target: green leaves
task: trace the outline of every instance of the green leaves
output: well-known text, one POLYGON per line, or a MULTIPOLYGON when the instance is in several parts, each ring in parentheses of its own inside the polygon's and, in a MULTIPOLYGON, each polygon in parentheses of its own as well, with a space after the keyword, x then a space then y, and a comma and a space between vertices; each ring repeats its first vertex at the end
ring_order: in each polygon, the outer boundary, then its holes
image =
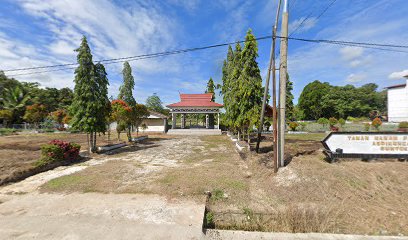
POLYGON ((125 63, 124 61, 124 66, 122 71, 123 77, 123 83, 121 86, 120 85, 118 98, 123 100, 127 103, 132 106, 136 105, 136 102, 133 96, 134 82, 134 78, 132 74, 132 70, 129 63, 126 61, 125 63))

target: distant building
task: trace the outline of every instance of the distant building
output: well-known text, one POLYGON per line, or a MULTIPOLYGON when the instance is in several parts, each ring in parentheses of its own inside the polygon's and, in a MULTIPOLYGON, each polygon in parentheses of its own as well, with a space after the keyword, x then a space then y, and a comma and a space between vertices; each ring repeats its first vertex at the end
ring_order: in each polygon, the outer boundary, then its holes
MULTIPOLYGON (((165 133, 167 130, 167 121, 168 117, 166 115, 156 112, 149 110, 149 114, 151 114, 146 118, 144 118, 139 126, 139 132, 156 132, 165 133), (144 130, 142 126, 146 127, 144 130)), ((112 130, 116 130, 117 123, 113 122, 112 124, 111 122, 110 129, 112 130)), ((136 129, 133 130, 136 131, 136 129)))
POLYGON ((387 108, 388 112, 388 121, 391 122, 397 122, 408 121, 408 74, 406 77, 405 75, 406 80, 406 84, 395 85, 393 86, 387 87, 387 92, 388 104, 387 108))

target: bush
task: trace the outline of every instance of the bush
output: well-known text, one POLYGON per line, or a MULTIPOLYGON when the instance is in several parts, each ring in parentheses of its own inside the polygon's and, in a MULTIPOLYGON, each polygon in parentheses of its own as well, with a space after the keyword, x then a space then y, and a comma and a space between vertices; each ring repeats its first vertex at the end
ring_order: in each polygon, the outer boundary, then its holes
POLYGON ((305 131, 305 127, 306 129, 307 123, 305 122, 301 122, 299 123, 300 129, 301 131, 305 131))
POLYGON ((318 124, 321 124, 324 128, 325 125, 329 124, 329 120, 326 118, 319 118, 317 121, 318 124))
POLYGON ((370 124, 369 123, 365 123, 364 126, 365 131, 367 131, 367 133, 370 129, 370 124))
POLYGON ((400 122, 398 126, 400 128, 408 128, 408 122, 404 121, 405 122, 400 122))
POLYGON ((345 125, 346 121, 342 118, 341 117, 338 121, 338 123, 341 124, 339 125, 343 127, 345 125))
POLYGON ((9 128, 0 128, 0 136, 11 135, 16 133, 17 131, 17 129, 9 128))
POLYGON ((40 165, 48 164, 49 163, 59 161, 75 161, 79 156, 80 146, 79 144, 71 143, 59 140, 52 140, 49 144, 43 145, 41 148, 42 156, 38 163, 40 165))
POLYGON ((382 123, 381 119, 377 117, 377 118, 374 119, 371 124, 376 130, 380 130, 379 129, 382 124, 382 123))
POLYGON ((292 131, 296 131, 298 126, 300 125, 296 122, 291 122, 289 123, 289 127, 292 131))
POLYGON ((329 123, 331 127, 335 126, 338 122, 338 120, 336 118, 332 117, 330 118, 329 119, 329 123))

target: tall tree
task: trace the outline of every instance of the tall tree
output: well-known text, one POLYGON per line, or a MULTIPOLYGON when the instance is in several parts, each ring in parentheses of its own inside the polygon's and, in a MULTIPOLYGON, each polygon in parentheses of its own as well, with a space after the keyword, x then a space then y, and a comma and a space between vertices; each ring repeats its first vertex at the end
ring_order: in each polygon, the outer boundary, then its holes
POLYGON ((111 109, 110 102, 108 95, 108 90, 109 80, 108 80, 106 71, 104 65, 98 62, 95 66, 95 78, 99 89, 98 94, 98 103, 97 101, 98 107, 98 117, 97 115, 98 120, 97 124, 98 128, 96 132, 105 133, 107 129, 107 126, 109 123, 108 119, 110 114, 111 109))
POLYGON ((205 93, 212 93, 213 95, 211 101, 214 102, 215 100, 215 85, 213 80, 211 76, 209 80, 210 81, 208 81, 205 93))
POLYGON ((221 93, 223 97, 224 108, 227 114, 223 114, 224 120, 224 124, 228 126, 226 127, 232 127, 230 126, 230 122, 228 119, 228 115, 230 111, 230 100, 229 100, 231 88, 229 81, 232 74, 233 65, 234 59, 234 53, 231 46, 229 46, 226 60, 224 60, 222 70, 222 80, 221 93))
POLYGON ((225 117, 226 123, 233 132, 239 129, 239 127, 236 121, 240 113, 239 108, 239 101, 240 101, 238 80, 241 74, 243 65, 242 58, 241 59, 242 51, 240 43, 236 43, 235 50, 233 55, 233 59, 229 68, 228 78, 227 83, 228 81, 228 90, 224 93, 226 101, 227 105, 225 117))
POLYGON ((131 106, 135 106, 136 102, 133 96, 133 92, 135 83, 134 82, 134 78, 132 74, 132 70, 130 64, 126 61, 124 64, 122 73, 123 75, 123 83, 120 87, 120 92, 118 98, 125 101, 125 102, 131 106))
POLYGON ((293 102, 294 96, 292 92, 293 88, 293 82, 291 81, 290 80, 289 74, 287 74, 286 91, 286 112, 285 110, 286 119, 290 121, 294 121, 295 119, 294 105, 293 102))
POLYGON ((3 92, 2 93, 2 107, 7 110, 9 110, 12 114, 12 116, 10 122, 13 123, 19 122, 21 121, 24 114, 25 108, 28 104, 30 100, 31 96, 28 93, 21 85, 16 85, 13 87, 9 88, 5 88, 3 92))
POLYGON ((258 56, 258 47, 255 36, 252 34, 252 30, 249 29, 245 38, 245 43, 241 58, 242 66, 242 70, 238 80, 238 95, 241 99, 237 102, 239 106, 239 115, 237 119, 237 124, 243 131, 248 133, 248 142, 249 140, 249 132, 253 125, 258 125, 260 112, 262 104, 263 93, 262 80, 259 67, 256 59, 258 56))
POLYGON ((165 113, 163 105, 163 103, 160 98, 155 92, 153 95, 148 97, 146 100, 146 107, 151 110, 157 112, 165 114, 163 113, 165 113))
POLYGON ((86 38, 85 35, 82 39, 80 47, 74 51, 78 52, 77 58, 78 66, 75 71, 75 77, 74 98, 70 110, 72 118, 71 123, 73 128, 88 133, 88 141, 91 151, 96 151, 96 132, 100 132, 100 126, 98 126, 99 121, 98 117, 100 116, 98 112, 100 109, 100 95, 98 92, 100 91, 98 81, 96 77, 95 65, 93 64, 91 51, 86 38))

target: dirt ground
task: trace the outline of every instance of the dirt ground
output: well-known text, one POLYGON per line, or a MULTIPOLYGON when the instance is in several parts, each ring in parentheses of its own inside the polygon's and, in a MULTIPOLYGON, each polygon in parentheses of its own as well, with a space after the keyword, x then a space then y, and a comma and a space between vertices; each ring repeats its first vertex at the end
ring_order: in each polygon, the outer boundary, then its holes
MULTIPOLYGON (((206 224, 221 229, 234 229, 285 232, 315 232, 384 235, 408 235, 408 207, 405 202, 408 197, 408 163, 395 161, 380 162, 342 161, 332 164, 326 162, 321 152, 322 144, 316 140, 321 140, 324 135, 307 135, 289 136, 287 141, 288 165, 275 174, 272 172, 270 144, 266 141, 261 144, 262 150, 260 154, 252 152, 238 153, 234 145, 227 136, 176 137, 172 136, 150 136, 147 141, 99 157, 81 165, 87 165, 77 171, 62 176, 34 182, 43 184, 39 189, 41 194, 50 194, 65 195, 90 193, 119 194, 142 194, 163 196, 169 201, 192 201, 202 205, 208 192, 212 192, 207 204, 206 224)), ((11 193, 18 184, 8 186, 11 193)))
MULTIPOLYGON (((81 145, 81 151, 88 149, 87 145, 86 134, 56 133, 42 133, 40 134, 30 133, 7 136, 0 136, 0 183, 7 178, 11 178, 16 175, 20 175, 35 168, 35 163, 41 156, 40 147, 44 144, 46 144, 52 140, 57 139, 77 143, 81 145)), ((106 135, 97 136, 97 146, 104 145, 117 141, 117 137, 116 133, 111 135, 111 141, 109 141, 106 135)), ((125 141, 126 134, 121 134, 122 141, 125 141)))

